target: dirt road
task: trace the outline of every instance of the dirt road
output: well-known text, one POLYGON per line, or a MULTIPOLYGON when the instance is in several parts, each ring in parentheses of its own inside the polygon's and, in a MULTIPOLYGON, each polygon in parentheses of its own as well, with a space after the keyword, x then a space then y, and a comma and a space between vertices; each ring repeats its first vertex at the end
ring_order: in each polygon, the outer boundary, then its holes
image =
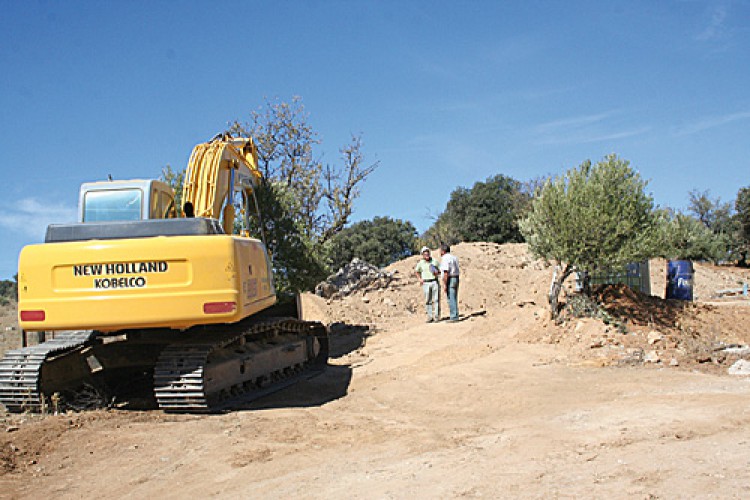
POLYGON ((114 498, 175 497, 430 498, 519 496, 537 498, 562 497, 696 497, 747 498, 750 493, 750 383, 746 380, 666 369, 569 367, 555 347, 515 343, 513 336, 523 325, 524 318, 495 326, 491 318, 477 318, 457 324, 416 325, 371 336, 364 347, 338 358, 327 374, 259 402, 255 411, 241 411, 215 416, 168 416, 158 413, 104 413, 52 417, 14 432, 47 440, 38 457, 28 456, 23 471, 2 476, 2 491, 10 497, 114 498))
MULTIPOLYGON (((503 304, 459 323, 423 324, 422 313, 391 315, 373 310, 369 313, 381 318, 378 331, 334 330, 331 366, 323 375, 226 414, 202 416, 166 415, 160 412, 101 411, 49 417, 6 417, 0 442, 4 471, 0 476, 0 496, 11 498, 146 498, 220 497, 225 498, 449 498, 461 497, 582 498, 749 498, 750 490, 750 378, 700 372, 663 363, 633 366, 604 366, 593 358, 574 355, 567 343, 528 343, 528 334, 552 329, 533 302, 544 289, 524 283, 529 295, 504 289, 508 299, 498 299, 467 266, 466 311, 493 296, 503 304)), ((740 306, 727 312, 734 322, 746 322, 748 307, 740 306)), ((353 299, 348 315, 357 307, 379 303, 375 293, 370 302, 353 299)), ((420 296, 405 283, 401 292, 407 302, 420 296)), ((328 315, 341 304, 318 304, 328 315)), ((402 308, 385 303, 383 311, 402 308)))

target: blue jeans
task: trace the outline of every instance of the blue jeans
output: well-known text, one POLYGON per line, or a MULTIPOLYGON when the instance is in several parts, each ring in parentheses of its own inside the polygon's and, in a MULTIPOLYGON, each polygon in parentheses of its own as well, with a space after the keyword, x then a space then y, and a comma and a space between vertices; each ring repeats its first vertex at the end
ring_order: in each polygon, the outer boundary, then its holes
POLYGON ((447 294, 449 306, 451 320, 456 320, 459 318, 458 305, 458 300, 459 276, 449 277, 448 279, 447 294))

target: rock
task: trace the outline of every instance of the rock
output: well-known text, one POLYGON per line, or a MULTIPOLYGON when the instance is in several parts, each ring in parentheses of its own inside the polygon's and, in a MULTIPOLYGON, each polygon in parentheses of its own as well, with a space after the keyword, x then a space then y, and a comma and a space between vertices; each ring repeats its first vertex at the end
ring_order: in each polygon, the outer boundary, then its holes
POLYGON ((643 361, 647 363, 657 363, 661 360, 657 352, 653 350, 649 350, 651 351, 646 351, 644 355, 643 361))
POLYGON ((316 286, 315 293, 319 296, 327 298, 330 298, 337 290, 333 284, 325 282, 322 282, 316 286))
POLYGON ((733 375, 746 376, 750 376, 750 361, 743 359, 739 359, 727 369, 728 374, 733 375))
POLYGON ((746 356, 750 355, 750 346, 730 346, 723 349, 724 353, 740 356, 746 356))
POLYGON ((347 296, 358 290, 370 290, 386 288, 393 279, 393 274, 382 270, 360 259, 355 257, 350 263, 343 267, 336 273, 330 276, 324 281, 318 284, 315 289, 316 295, 326 298, 334 298, 347 296))
POLYGON ((663 336, 660 332, 656 331, 650 331, 647 335, 647 340, 649 345, 652 345, 662 340, 663 336))
POLYGON ((669 366, 674 367, 675 367, 679 366, 679 362, 676 358, 672 358, 669 363, 669 366))

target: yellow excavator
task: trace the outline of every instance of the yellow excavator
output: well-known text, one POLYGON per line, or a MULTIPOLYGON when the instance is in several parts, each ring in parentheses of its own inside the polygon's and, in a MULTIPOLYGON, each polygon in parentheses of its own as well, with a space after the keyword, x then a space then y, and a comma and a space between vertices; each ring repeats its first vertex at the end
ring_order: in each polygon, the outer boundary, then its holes
POLYGON ((256 192, 261 180, 254 141, 222 134, 194 148, 185 175, 182 198, 185 216, 178 216, 172 190, 163 182, 151 180, 107 181, 82 184, 80 192, 78 223, 48 226, 44 244, 24 246, 19 257, 18 290, 19 325, 24 332, 44 332, 53 339, 9 352, 0 361, 0 401, 10 412, 36 411, 48 404, 79 408, 78 396, 93 392, 107 402, 123 397, 147 380, 157 407, 174 412, 198 412, 222 409, 238 398, 247 400, 284 387, 310 374, 319 373, 328 363, 328 333, 323 324, 301 320, 298 308, 283 312, 277 301, 269 256, 264 241, 249 237, 251 223, 262 227, 256 192))

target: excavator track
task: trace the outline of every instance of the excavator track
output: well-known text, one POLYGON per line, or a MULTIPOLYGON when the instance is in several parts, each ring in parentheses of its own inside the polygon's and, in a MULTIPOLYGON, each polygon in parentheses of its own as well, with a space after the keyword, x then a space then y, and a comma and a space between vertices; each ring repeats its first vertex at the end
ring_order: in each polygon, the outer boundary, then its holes
POLYGON ((284 388, 305 376, 311 376, 324 370, 328 357, 328 338, 326 328, 321 323, 282 318, 256 322, 240 333, 229 336, 220 332, 202 335, 194 341, 180 342, 164 347, 154 370, 154 392, 159 408, 169 412, 208 412, 222 409, 239 399, 245 402, 284 388))
POLYGON ((60 356, 85 346, 94 338, 95 332, 90 331, 71 331, 58 333, 54 338, 40 344, 6 352, 4 357, 0 362, 0 402, 11 412, 31 411, 36 412, 40 411, 45 403, 41 386, 41 377, 43 365, 60 356))
POLYGON ((326 327, 320 323, 287 318, 266 318, 219 326, 215 325, 158 337, 158 331, 141 331, 130 340, 108 343, 97 331, 74 331, 58 333, 55 338, 34 346, 8 351, 0 362, 0 401, 9 412, 42 411, 55 394, 74 395, 83 385, 115 390, 107 382, 108 372, 116 382, 122 378, 117 370, 130 369, 129 376, 143 372, 153 371, 153 394, 159 408, 169 412, 207 412, 225 409, 238 399, 246 402, 287 386, 303 377, 318 374, 326 367, 328 356, 328 337, 326 327), (138 340, 144 336, 152 341, 138 340))

